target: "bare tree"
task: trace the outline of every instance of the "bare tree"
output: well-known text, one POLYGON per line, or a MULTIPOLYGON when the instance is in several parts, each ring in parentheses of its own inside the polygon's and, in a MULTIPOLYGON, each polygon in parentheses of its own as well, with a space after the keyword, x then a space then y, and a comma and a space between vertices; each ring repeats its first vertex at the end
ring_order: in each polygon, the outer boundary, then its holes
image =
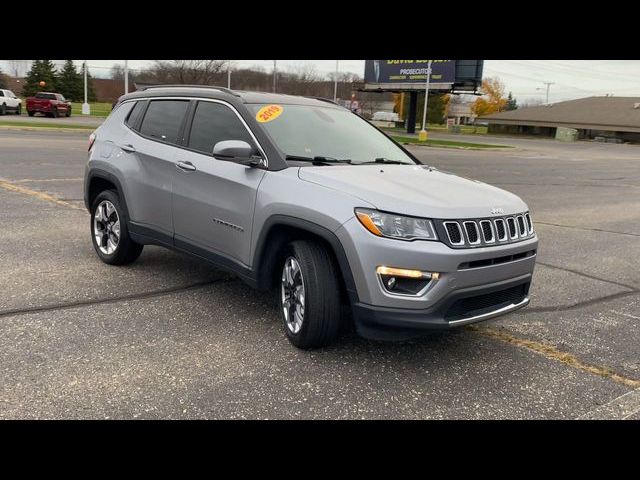
POLYGON ((7 60, 7 64, 9 65, 9 72, 12 76, 17 77, 23 77, 30 68, 32 60, 7 60))
POLYGON ((138 80, 152 83, 167 84, 195 84, 204 85, 221 84, 226 73, 226 60, 156 60, 152 67, 138 75, 138 80))
POLYGON ((120 64, 114 64, 111 68, 110 74, 112 79, 117 80, 123 80, 124 78, 124 67, 120 64))

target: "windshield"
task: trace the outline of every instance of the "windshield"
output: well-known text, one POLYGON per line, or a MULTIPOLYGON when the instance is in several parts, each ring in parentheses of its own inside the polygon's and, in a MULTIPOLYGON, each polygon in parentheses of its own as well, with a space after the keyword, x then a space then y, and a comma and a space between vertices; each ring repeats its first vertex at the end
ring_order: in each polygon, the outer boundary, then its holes
POLYGON ((248 106, 256 116, 257 120, 270 136, 280 150, 290 157, 305 157, 310 159, 320 157, 337 160, 350 160, 351 164, 373 163, 382 160, 396 163, 416 164, 413 160, 400 148, 375 128, 356 115, 344 109, 331 107, 300 105, 276 105, 254 104, 248 106))

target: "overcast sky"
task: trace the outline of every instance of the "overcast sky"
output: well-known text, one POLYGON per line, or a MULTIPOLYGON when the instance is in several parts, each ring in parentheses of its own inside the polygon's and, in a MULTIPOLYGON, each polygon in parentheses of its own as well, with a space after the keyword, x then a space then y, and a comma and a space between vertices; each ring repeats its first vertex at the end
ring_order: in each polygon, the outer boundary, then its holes
MULTIPOLYGON (((485 60, 484 77, 497 76, 521 103, 530 100, 544 100, 546 93, 544 82, 555 82, 550 88, 550 102, 555 102, 589 96, 611 94, 618 96, 640 96, 640 60, 634 60, 505 60, 485 60)), ((287 70, 298 66, 312 64, 319 73, 327 74, 335 70, 335 60, 278 60, 278 69, 287 70)), ((90 70, 95 77, 107 77, 111 67, 117 63, 123 64, 123 60, 87 60, 90 70)), ((364 76, 364 60, 340 60, 339 65, 340 71, 348 71, 364 76)), ((234 65, 238 67, 250 67, 257 66, 269 72, 273 69, 273 60, 235 60, 234 65)), ((139 69, 153 64, 152 60, 129 60, 129 66, 133 69, 139 69)), ((10 69, 6 61, 0 61, 4 72, 9 73, 10 69)), ((82 61, 75 61, 80 66, 82 61)))

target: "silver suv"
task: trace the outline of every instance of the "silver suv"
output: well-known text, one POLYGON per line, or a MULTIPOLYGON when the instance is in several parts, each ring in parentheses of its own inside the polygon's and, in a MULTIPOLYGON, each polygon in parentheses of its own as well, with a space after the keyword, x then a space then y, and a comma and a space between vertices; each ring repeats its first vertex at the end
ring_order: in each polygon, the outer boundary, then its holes
POLYGON ((527 206, 520 198, 499 188, 444 172, 420 163, 410 152, 356 114, 327 100, 183 85, 152 87, 123 96, 105 122, 91 136, 85 176, 85 203, 91 214, 91 235, 96 253, 106 263, 121 266, 138 258, 145 244, 159 245, 188 253, 230 271, 255 288, 277 291, 284 330, 292 343, 301 349, 328 345, 346 325, 354 325, 358 334, 374 339, 402 339, 422 334, 429 329, 446 329, 496 317, 527 305, 538 242, 527 206))

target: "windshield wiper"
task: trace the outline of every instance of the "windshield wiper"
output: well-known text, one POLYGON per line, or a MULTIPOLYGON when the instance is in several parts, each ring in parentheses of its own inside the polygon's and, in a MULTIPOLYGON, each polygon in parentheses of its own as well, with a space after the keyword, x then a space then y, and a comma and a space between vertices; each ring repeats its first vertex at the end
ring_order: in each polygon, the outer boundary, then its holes
POLYGON ((377 158, 373 161, 359 163, 362 164, 409 164, 409 163, 396 160, 392 160, 385 158, 379 157, 381 158, 377 158))
POLYGON ((307 157, 303 156, 292 155, 288 155, 285 157, 287 161, 288 160, 311 162, 315 165, 338 164, 351 164, 351 159, 338 159, 330 157, 322 156, 307 157))

